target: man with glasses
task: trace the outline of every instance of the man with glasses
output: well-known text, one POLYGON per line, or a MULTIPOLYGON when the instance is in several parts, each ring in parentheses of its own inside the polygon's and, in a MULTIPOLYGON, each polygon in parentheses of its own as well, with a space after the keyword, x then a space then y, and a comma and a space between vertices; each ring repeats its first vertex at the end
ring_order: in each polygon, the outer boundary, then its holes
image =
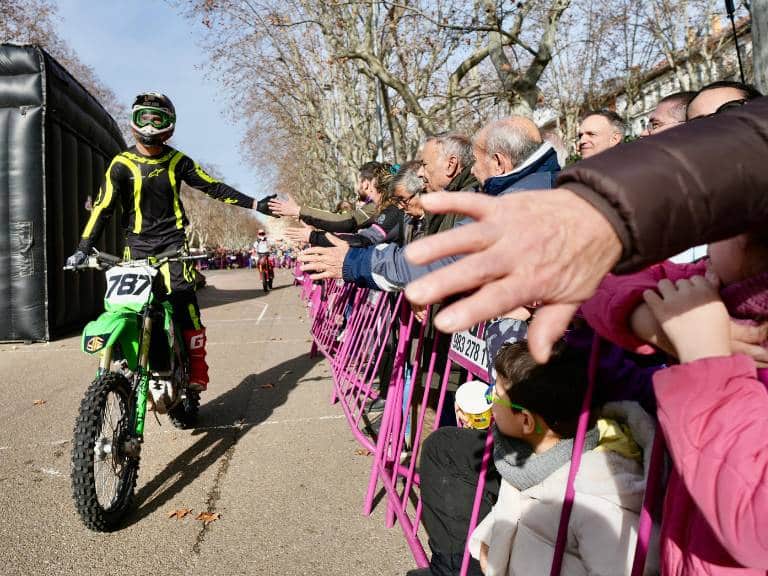
POLYGON ((654 110, 650 114, 648 123, 645 129, 640 135, 642 137, 660 133, 674 127, 678 126, 686 121, 686 110, 689 103, 697 93, 690 91, 685 91, 669 95, 661 99, 654 110))
MULTIPOLYGON (((258 201, 211 177, 194 161, 183 153, 165 144, 175 130, 176 116, 175 107, 167 96, 153 91, 137 95, 132 107, 131 126, 136 145, 114 157, 108 167, 98 196, 75 253, 67 259, 67 266, 77 266, 84 263, 118 204, 121 208, 125 248, 123 258, 146 258, 166 251, 187 248, 185 227, 189 223, 181 200, 180 189, 183 182, 224 203, 269 214, 267 199, 258 201)), ((197 390, 205 390, 209 381, 205 347, 206 337, 195 292, 195 270, 186 262, 170 262, 161 268, 169 300, 173 306, 175 319, 182 332, 190 357, 190 386, 197 390)))

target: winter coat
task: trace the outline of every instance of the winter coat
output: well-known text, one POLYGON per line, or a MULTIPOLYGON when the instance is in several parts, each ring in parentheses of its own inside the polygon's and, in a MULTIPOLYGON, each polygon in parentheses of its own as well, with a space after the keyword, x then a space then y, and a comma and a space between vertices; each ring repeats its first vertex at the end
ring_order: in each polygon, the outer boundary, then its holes
POLYGON ((637 270, 676 254, 689 247, 734 236, 756 225, 763 225, 768 219, 768 173, 764 166, 768 153, 768 98, 764 97, 750 102, 739 108, 677 127, 652 137, 614 147, 564 170, 558 178, 558 185, 567 188, 595 207, 611 224, 622 243, 623 253, 615 271, 621 274, 637 270))
MULTIPOLYGON (((751 358, 735 355, 727 357, 709 358, 660 370, 653 376, 659 419, 674 466, 667 486, 662 527, 662 573, 666 575, 763 575, 768 569, 768 389, 768 370, 757 370, 751 358)), ((681 265, 665 262, 633 275, 605 277, 594 297, 581 307, 585 318, 603 337, 628 348, 641 351, 650 348, 630 332, 629 317, 641 300, 644 289, 654 288, 661 278, 677 279, 704 273, 707 264, 681 265)), ((731 316, 743 319, 768 317, 768 275, 764 274, 723 288, 720 293, 731 316)))
MULTIPOLYGON (((599 575, 616 576, 630 573, 637 536, 636 532, 645 486, 645 480, 654 432, 654 421, 637 403, 628 402, 607 404, 600 415, 627 424, 635 441, 644 451, 644 465, 606 446, 606 438, 602 436, 598 448, 584 453, 574 485, 575 497, 568 531, 561 576, 599 575)), ((554 553, 562 505, 569 471, 568 463, 534 486, 521 491, 502 479, 497 503, 471 535, 470 552, 478 559, 482 542, 489 546, 487 576, 545 576, 549 573, 554 553)), ((657 573, 657 557, 652 544, 645 573, 657 573)))

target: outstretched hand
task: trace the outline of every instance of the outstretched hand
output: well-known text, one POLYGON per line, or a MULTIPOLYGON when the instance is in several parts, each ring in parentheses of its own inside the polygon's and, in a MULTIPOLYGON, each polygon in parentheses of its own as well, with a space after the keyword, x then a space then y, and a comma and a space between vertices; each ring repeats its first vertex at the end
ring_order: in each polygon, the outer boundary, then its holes
POLYGON ((300 207, 294 199, 289 194, 285 200, 275 198, 269 201, 269 208, 275 215, 290 217, 299 217, 300 213, 300 207))
POLYGON ((285 237, 301 245, 309 242, 312 227, 301 222, 299 227, 286 228, 283 233, 285 237))
POLYGON ((339 279, 343 277, 342 272, 344 260, 349 250, 349 244, 332 234, 328 234, 327 237, 334 247, 321 247, 315 246, 307 248, 299 255, 298 259, 302 262, 301 271, 310 272, 310 279, 315 280, 324 279, 328 278, 333 279, 339 279))
POLYGON ((607 220, 591 205, 567 189, 518 192, 497 198, 471 193, 435 193, 422 196, 423 207, 430 212, 467 214, 476 222, 414 242, 405 250, 408 260, 419 266, 450 255, 465 255, 460 260, 412 282, 406 289, 407 298, 417 304, 436 303, 453 294, 478 290, 442 310, 435 318, 436 327, 445 332, 455 332, 537 300, 542 302, 534 318, 529 333, 530 351, 538 362, 547 362, 554 342, 561 337, 578 306, 593 294, 600 281, 619 259, 622 248, 619 238, 607 220))

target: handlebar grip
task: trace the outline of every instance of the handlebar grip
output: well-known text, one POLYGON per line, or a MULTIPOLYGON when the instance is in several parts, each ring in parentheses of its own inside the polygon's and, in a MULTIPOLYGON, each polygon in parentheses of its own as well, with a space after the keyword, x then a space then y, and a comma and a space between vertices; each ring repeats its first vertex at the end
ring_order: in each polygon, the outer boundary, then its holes
POLYGON ((181 254, 182 250, 177 248, 173 248, 175 249, 168 250, 164 252, 154 255, 154 258, 158 261, 162 260, 166 258, 172 258, 181 254))
POLYGON ((104 252, 99 252, 96 259, 110 264, 118 264, 123 261, 121 258, 104 252))

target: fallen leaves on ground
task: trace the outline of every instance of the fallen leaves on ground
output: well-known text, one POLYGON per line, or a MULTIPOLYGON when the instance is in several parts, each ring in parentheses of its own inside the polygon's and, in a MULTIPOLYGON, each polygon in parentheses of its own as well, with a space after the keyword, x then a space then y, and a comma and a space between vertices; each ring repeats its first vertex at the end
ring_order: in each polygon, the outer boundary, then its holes
POLYGON ((260 388, 265 389, 270 389, 274 388, 274 384, 272 383, 268 383, 261 385, 260 388))
POLYGON ((206 526, 211 523, 220 519, 220 514, 211 512, 202 512, 196 517, 196 521, 197 520, 203 521, 206 526))
POLYGON ((47 401, 43 399, 36 399, 38 400, 34 400, 33 405, 35 406, 39 406, 43 405, 47 403, 47 401))
POLYGON ((173 511, 168 514, 168 518, 176 518, 176 520, 180 520, 192 512, 193 509, 187 508, 180 508, 173 511))
POLYGON ((369 450, 364 448, 360 448, 355 451, 355 454, 361 456, 369 456, 373 453, 369 450))

